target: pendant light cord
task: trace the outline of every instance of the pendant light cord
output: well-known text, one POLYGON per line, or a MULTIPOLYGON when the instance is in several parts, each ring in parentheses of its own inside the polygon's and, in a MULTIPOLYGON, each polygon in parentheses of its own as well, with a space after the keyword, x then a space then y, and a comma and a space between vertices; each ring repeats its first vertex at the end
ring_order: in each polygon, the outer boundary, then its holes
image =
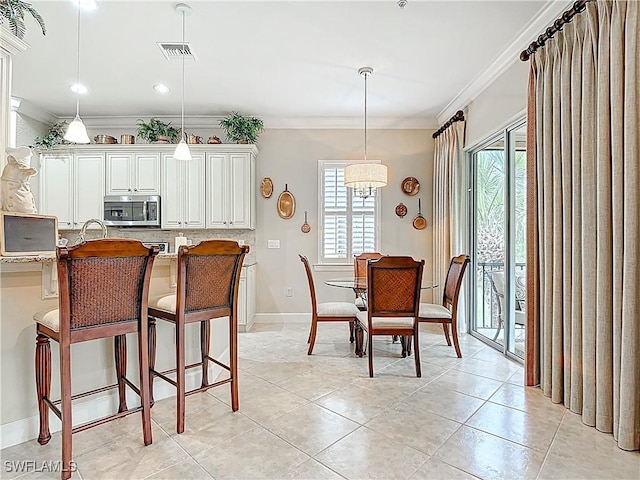
POLYGON ((77 73, 76 96, 76 117, 79 117, 79 108, 80 86, 80 31, 81 9, 78 5, 77 26, 77 73))
POLYGON ((184 108, 185 86, 185 12, 183 9, 182 14, 182 90, 181 123, 181 128, 182 132, 181 136, 181 140, 185 140, 184 123, 184 108))
POLYGON ((364 73, 365 86, 364 105, 364 159, 366 162, 367 158, 367 80, 369 75, 368 73, 364 73))

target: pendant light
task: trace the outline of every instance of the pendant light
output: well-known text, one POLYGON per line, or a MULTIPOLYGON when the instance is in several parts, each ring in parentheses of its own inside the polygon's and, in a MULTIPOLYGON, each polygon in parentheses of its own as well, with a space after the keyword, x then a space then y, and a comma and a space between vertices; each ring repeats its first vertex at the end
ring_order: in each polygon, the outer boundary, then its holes
POLYGON ((387 167, 379 163, 367 163, 367 79, 373 72, 372 67, 363 67, 358 70, 359 74, 364 77, 365 82, 364 103, 364 162, 348 165, 344 171, 344 182, 345 186, 352 188, 357 196, 364 198, 375 195, 377 188, 383 187, 387 185, 387 167))
POLYGON ((185 84, 185 17, 187 13, 190 13, 191 9, 189 5, 182 3, 178 3, 175 7, 176 10, 182 14, 182 46, 181 50, 182 60, 182 89, 181 112, 181 137, 180 141, 176 147, 173 157, 177 160, 191 161, 192 158, 189 147, 185 140, 184 121, 184 106, 185 84))
MULTIPOLYGON (((76 91, 76 115, 73 121, 69 125, 63 138, 70 142, 82 144, 86 144, 90 143, 86 128, 79 115, 79 105, 80 91, 79 87, 76 91)), ((78 4, 77 33, 77 85, 80 85, 80 28, 81 10, 78 4)))

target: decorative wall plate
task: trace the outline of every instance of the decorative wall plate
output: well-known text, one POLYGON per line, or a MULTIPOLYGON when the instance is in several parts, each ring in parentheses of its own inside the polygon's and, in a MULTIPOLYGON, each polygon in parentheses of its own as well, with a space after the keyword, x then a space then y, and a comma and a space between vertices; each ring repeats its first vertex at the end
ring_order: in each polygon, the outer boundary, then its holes
POLYGON ((410 196, 414 196, 419 192, 420 184, 418 180, 414 177, 407 177, 402 181, 401 186, 402 191, 406 194, 410 196))
POLYGON ((262 180, 260 190, 261 195, 265 198, 269 198, 272 196, 273 190, 273 184, 272 180, 268 177, 264 177, 262 180))
POLYGON ((287 184, 285 184, 285 189, 280 195, 277 202, 277 211, 279 216, 284 219, 288 219, 292 218, 295 212, 295 199, 291 192, 289 192, 287 184))
POLYGON ((401 218, 403 218, 407 213, 407 207, 402 203, 400 203, 396 206, 395 211, 396 215, 401 218))

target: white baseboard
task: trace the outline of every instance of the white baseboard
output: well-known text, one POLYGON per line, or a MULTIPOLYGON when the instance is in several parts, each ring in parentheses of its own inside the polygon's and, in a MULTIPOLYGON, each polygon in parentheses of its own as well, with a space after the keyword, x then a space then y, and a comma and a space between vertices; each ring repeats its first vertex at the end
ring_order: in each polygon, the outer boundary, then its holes
POLYGON ((310 323, 311 319, 311 313, 256 313, 254 323, 272 323, 276 322, 297 323, 310 323))
MULTIPOLYGON (((107 415, 111 412, 117 412, 118 400, 117 389, 112 389, 107 394, 81 401, 73 402, 73 425, 79 425, 107 415)), ((35 415, 30 417, 11 422, 0 426, 0 449, 19 444, 37 438, 39 433, 39 416, 35 415)), ((161 379, 156 378, 154 382, 154 397, 156 401, 175 396, 175 388, 161 379)), ((193 369, 186 372, 186 390, 199 387, 201 379, 201 369, 193 369)), ((61 431, 61 423, 57 416, 50 412, 50 433, 61 431)), ((129 406, 139 404, 139 397, 127 387, 127 401, 129 406)), ((213 364, 209 370, 209 378, 215 379, 224 371, 220 366, 213 364)), ((218 359, 223 363, 229 363, 229 350, 225 349, 218 359)))

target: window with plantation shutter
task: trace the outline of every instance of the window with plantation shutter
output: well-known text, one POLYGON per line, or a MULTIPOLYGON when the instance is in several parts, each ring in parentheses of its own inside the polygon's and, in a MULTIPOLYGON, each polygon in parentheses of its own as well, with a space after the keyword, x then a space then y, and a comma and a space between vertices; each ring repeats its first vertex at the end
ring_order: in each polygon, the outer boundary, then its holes
POLYGON ((345 161, 319 161, 320 219, 321 224, 319 229, 320 243, 319 262, 327 264, 352 264, 353 256, 365 252, 372 252, 377 250, 378 197, 370 197, 363 199, 353 195, 351 189, 344 187, 344 169, 349 163, 345 161))

